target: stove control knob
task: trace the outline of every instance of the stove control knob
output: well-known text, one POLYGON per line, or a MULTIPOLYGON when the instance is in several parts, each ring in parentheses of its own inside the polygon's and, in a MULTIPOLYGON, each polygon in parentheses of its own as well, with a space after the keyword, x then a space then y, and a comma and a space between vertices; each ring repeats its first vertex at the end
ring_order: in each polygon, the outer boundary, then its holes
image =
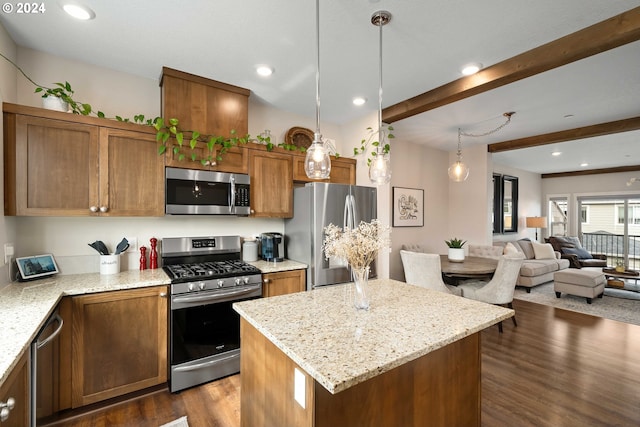
POLYGON ((189 283, 188 287, 188 291, 191 292, 195 289, 194 284, 195 283, 189 283))
POLYGON ((218 288, 222 288, 224 284, 224 281, 220 279, 220 280, 217 281, 217 284, 218 288))
POLYGON ((241 284, 241 280, 240 278, 236 278, 235 281, 234 280, 236 286, 240 285, 241 284))
POLYGON ((243 280, 244 284, 248 284, 249 283, 249 279, 248 277, 244 277, 243 280))
POLYGON ((206 285, 205 282, 200 282, 198 285, 200 290, 205 290, 206 285))

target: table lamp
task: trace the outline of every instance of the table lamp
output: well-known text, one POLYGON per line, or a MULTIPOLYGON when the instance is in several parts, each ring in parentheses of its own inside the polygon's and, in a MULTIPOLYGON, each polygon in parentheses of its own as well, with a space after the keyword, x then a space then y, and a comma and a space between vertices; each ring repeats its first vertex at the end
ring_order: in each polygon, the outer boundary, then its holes
POLYGON ((538 228, 542 229, 546 229, 547 227, 547 218, 545 217, 526 217, 526 224, 527 228, 536 228, 536 232, 535 236, 537 242, 538 240, 538 228))

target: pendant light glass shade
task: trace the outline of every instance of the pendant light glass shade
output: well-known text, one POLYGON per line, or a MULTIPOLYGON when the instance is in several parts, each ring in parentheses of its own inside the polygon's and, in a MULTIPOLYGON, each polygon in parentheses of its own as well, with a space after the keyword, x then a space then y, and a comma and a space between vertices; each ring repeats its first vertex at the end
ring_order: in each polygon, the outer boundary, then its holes
POLYGON ((314 134, 314 139, 311 146, 307 149, 304 166, 307 177, 313 179, 327 179, 330 177, 331 163, 328 146, 322 140, 322 136, 320 132, 320 62, 319 7, 319 0, 316 0, 316 40, 317 44, 316 49, 317 56, 316 79, 316 130, 314 134))
POLYGON ((371 161, 369 165, 369 177, 371 182, 376 185, 381 185, 388 184, 391 180, 391 172, 390 155, 388 151, 383 148, 389 143, 386 140, 384 131, 382 125, 382 95, 383 91, 382 86, 382 27, 388 23, 391 18, 391 14, 387 11, 380 10, 374 13, 371 17, 371 23, 379 28, 379 87, 378 123, 379 143, 376 149, 376 154, 371 161))
POLYGON ((457 159, 448 169, 448 175, 451 180, 455 182, 460 182, 464 181, 468 178, 469 174, 469 169, 467 165, 462 162, 461 141, 461 131, 462 130, 458 129, 458 138, 457 159))

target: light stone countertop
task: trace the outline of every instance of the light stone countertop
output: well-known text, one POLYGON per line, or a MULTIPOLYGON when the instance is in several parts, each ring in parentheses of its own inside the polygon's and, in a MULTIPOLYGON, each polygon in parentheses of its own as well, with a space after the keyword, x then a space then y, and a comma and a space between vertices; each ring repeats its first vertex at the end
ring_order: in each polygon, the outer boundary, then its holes
POLYGON ((153 270, 130 270, 111 275, 101 275, 97 273, 69 275, 61 275, 28 282, 13 282, 0 290, 0 386, 2 385, 24 351, 28 351, 30 344, 55 308, 63 296, 88 294, 108 291, 140 288, 170 284, 170 280, 161 268, 153 270))
POLYGON ((260 260, 253 262, 247 262, 250 264, 260 269, 262 273, 275 273, 285 271, 304 269, 308 267, 306 264, 291 260, 287 259, 281 262, 272 262, 260 260))
POLYGON ((368 311, 356 310, 352 304, 353 284, 329 286, 311 291, 235 303, 234 308, 239 314, 331 393, 337 393, 484 329, 514 315, 512 310, 387 279, 369 281, 371 307, 368 311))

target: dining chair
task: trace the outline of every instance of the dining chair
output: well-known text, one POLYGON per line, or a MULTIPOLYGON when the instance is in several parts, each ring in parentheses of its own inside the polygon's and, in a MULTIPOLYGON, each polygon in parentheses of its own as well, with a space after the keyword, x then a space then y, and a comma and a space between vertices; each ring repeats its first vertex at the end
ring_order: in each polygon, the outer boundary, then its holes
MULTIPOLYGON (((510 255, 504 255, 500 257, 497 267, 492 279, 488 281, 474 280, 467 281, 459 285, 463 297, 492 304, 503 306, 513 309, 512 302, 517 279, 524 258, 521 253, 510 255)), ((500 334, 503 332, 502 325, 502 321, 498 325, 500 334)), ((515 315, 511 318, 516 328, 517 324, 515 315)))
POLYGON ((448 285, 443 282, 439 255, 426 253, 401 250, 400 253, 404 270, 406 283, 442 292, 461 296, 461 292, 457 287, 448 285))

